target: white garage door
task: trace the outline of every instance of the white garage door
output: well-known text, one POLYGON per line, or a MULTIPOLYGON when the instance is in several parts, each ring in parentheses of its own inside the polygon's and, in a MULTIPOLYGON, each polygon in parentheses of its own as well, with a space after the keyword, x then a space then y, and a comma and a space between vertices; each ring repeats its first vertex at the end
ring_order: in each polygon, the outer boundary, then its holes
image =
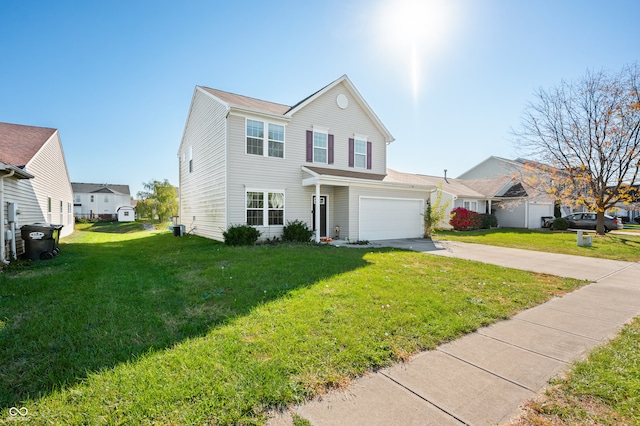
POLYGON ((402 199, 367 197, 360 197, 359 234, 359 240, 378 240, 402 238, 415 238, 423 236, 423 225, 424 201, 420 199, 402 199))

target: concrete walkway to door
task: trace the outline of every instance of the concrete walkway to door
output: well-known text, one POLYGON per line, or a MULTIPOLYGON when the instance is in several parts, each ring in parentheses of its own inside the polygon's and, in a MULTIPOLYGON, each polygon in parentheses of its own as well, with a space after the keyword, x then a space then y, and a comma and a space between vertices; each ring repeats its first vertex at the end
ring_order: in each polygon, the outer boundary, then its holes
POLYGON ((416 356, 407 363, 398 364, 368 375, 356 381, 344 391, 336 391, 302 405, 291 407, 288 412, 276 414, 269 422, 269 426, 292 425, 292 414, 296 414, 310 421, 312 425, 486 425, 503 423, 517 415, 521 404, 543 390, 550 378, 565 371, 572 362, 582 357, 595 347, 609 340, 629 321, 640 314, 640 264, 456 242, 417 239, 377 241, 371 245, 413 250, 433 255, 460 258, 525 270, 587 280, 593 283, 571 293, 520 313, 512 318, 481 329, 462 338, 416 356))

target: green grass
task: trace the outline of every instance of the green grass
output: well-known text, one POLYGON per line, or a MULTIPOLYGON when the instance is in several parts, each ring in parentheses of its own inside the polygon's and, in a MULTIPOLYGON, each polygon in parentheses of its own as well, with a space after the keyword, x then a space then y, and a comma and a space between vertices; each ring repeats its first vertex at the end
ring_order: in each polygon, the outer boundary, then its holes
POLYGON ((586 360, 575 364, 566 378, 559 380, 545 393, 544 397, 528 404, 525 414, 519 419, 519 424, 587 424, 610 425, 636 425, 640 423, 640 318, 636 318, 632 323, 624 328, 614 340, 592 352, 586 360))
POLYGON ((636 262, 640 261, 640 235, 630 235, 609 233, 605 236, 597 236, 593 234, 592 247, 577 247, 576 232, 554 232, 547 230, 528 230, 503 228, 499 229, 460 232, 456 231, 439 231, 433 238, 437 240, 448 240, 491 245, 566 254, 636 262))
POLYGON ((85 225, 77 233, 61 242, 62 253, 50 261, 13 263, 0 277, 0 422, 10 418, 10 407, 28 408, 27 422, 38 424, 260 424, 269 409, 300 401, 332 387, 342 387, 353 378, 449 340, 579 286, 582 282, 454 259, 444 259, 407 251, 304 245, 232 247, 194 236, 176 237, 165 231, 139 231, 132 225, 85 225))

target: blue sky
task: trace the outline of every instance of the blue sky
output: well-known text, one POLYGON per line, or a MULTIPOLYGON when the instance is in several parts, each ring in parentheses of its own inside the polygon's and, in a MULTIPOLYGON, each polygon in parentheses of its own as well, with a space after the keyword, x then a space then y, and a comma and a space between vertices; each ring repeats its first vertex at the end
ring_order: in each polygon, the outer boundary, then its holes
POLYGON ((550 88, 565 80, 579 79, 588 69, 614 71, 639 60, 640 36, 636 21, 640 13, 640 0, 430 0, 218 1, 176 0, 42 1, 2 0, 0 7, 0 121, 58 128, 72 182, 129 184, 134 196, 146 181, 167 179, 178 186, 177 152, 195 85, 202 85, 291 106, 346 73, 396 139, 388 148, 387 167, 408 172, 457 176, 491 155, 514 158, 518 155, 509 132, 519 126, 524 107, 538 88, 550 88))

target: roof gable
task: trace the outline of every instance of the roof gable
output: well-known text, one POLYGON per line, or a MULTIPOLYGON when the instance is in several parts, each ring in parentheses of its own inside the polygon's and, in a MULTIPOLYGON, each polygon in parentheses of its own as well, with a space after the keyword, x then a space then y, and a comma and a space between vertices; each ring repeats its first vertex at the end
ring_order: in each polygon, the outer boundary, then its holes
POLYGON ((343 84, 345 87, 356 100, 363 109, 367 115, 385 137, 386 144, 394 141, 394 138, 386 127, 365 100, 355 87, 347 75, 343 75, 343 76, 316 92, 293 106, 285 115, 289 117, 305 107, 321 96, 328 92, 339 84, 343 84))
POLYGON ((0 161, 12 165, 20 167, 26 166, 42 147, 51 137, 57 129, 5 123, 0 122, 0 161))

